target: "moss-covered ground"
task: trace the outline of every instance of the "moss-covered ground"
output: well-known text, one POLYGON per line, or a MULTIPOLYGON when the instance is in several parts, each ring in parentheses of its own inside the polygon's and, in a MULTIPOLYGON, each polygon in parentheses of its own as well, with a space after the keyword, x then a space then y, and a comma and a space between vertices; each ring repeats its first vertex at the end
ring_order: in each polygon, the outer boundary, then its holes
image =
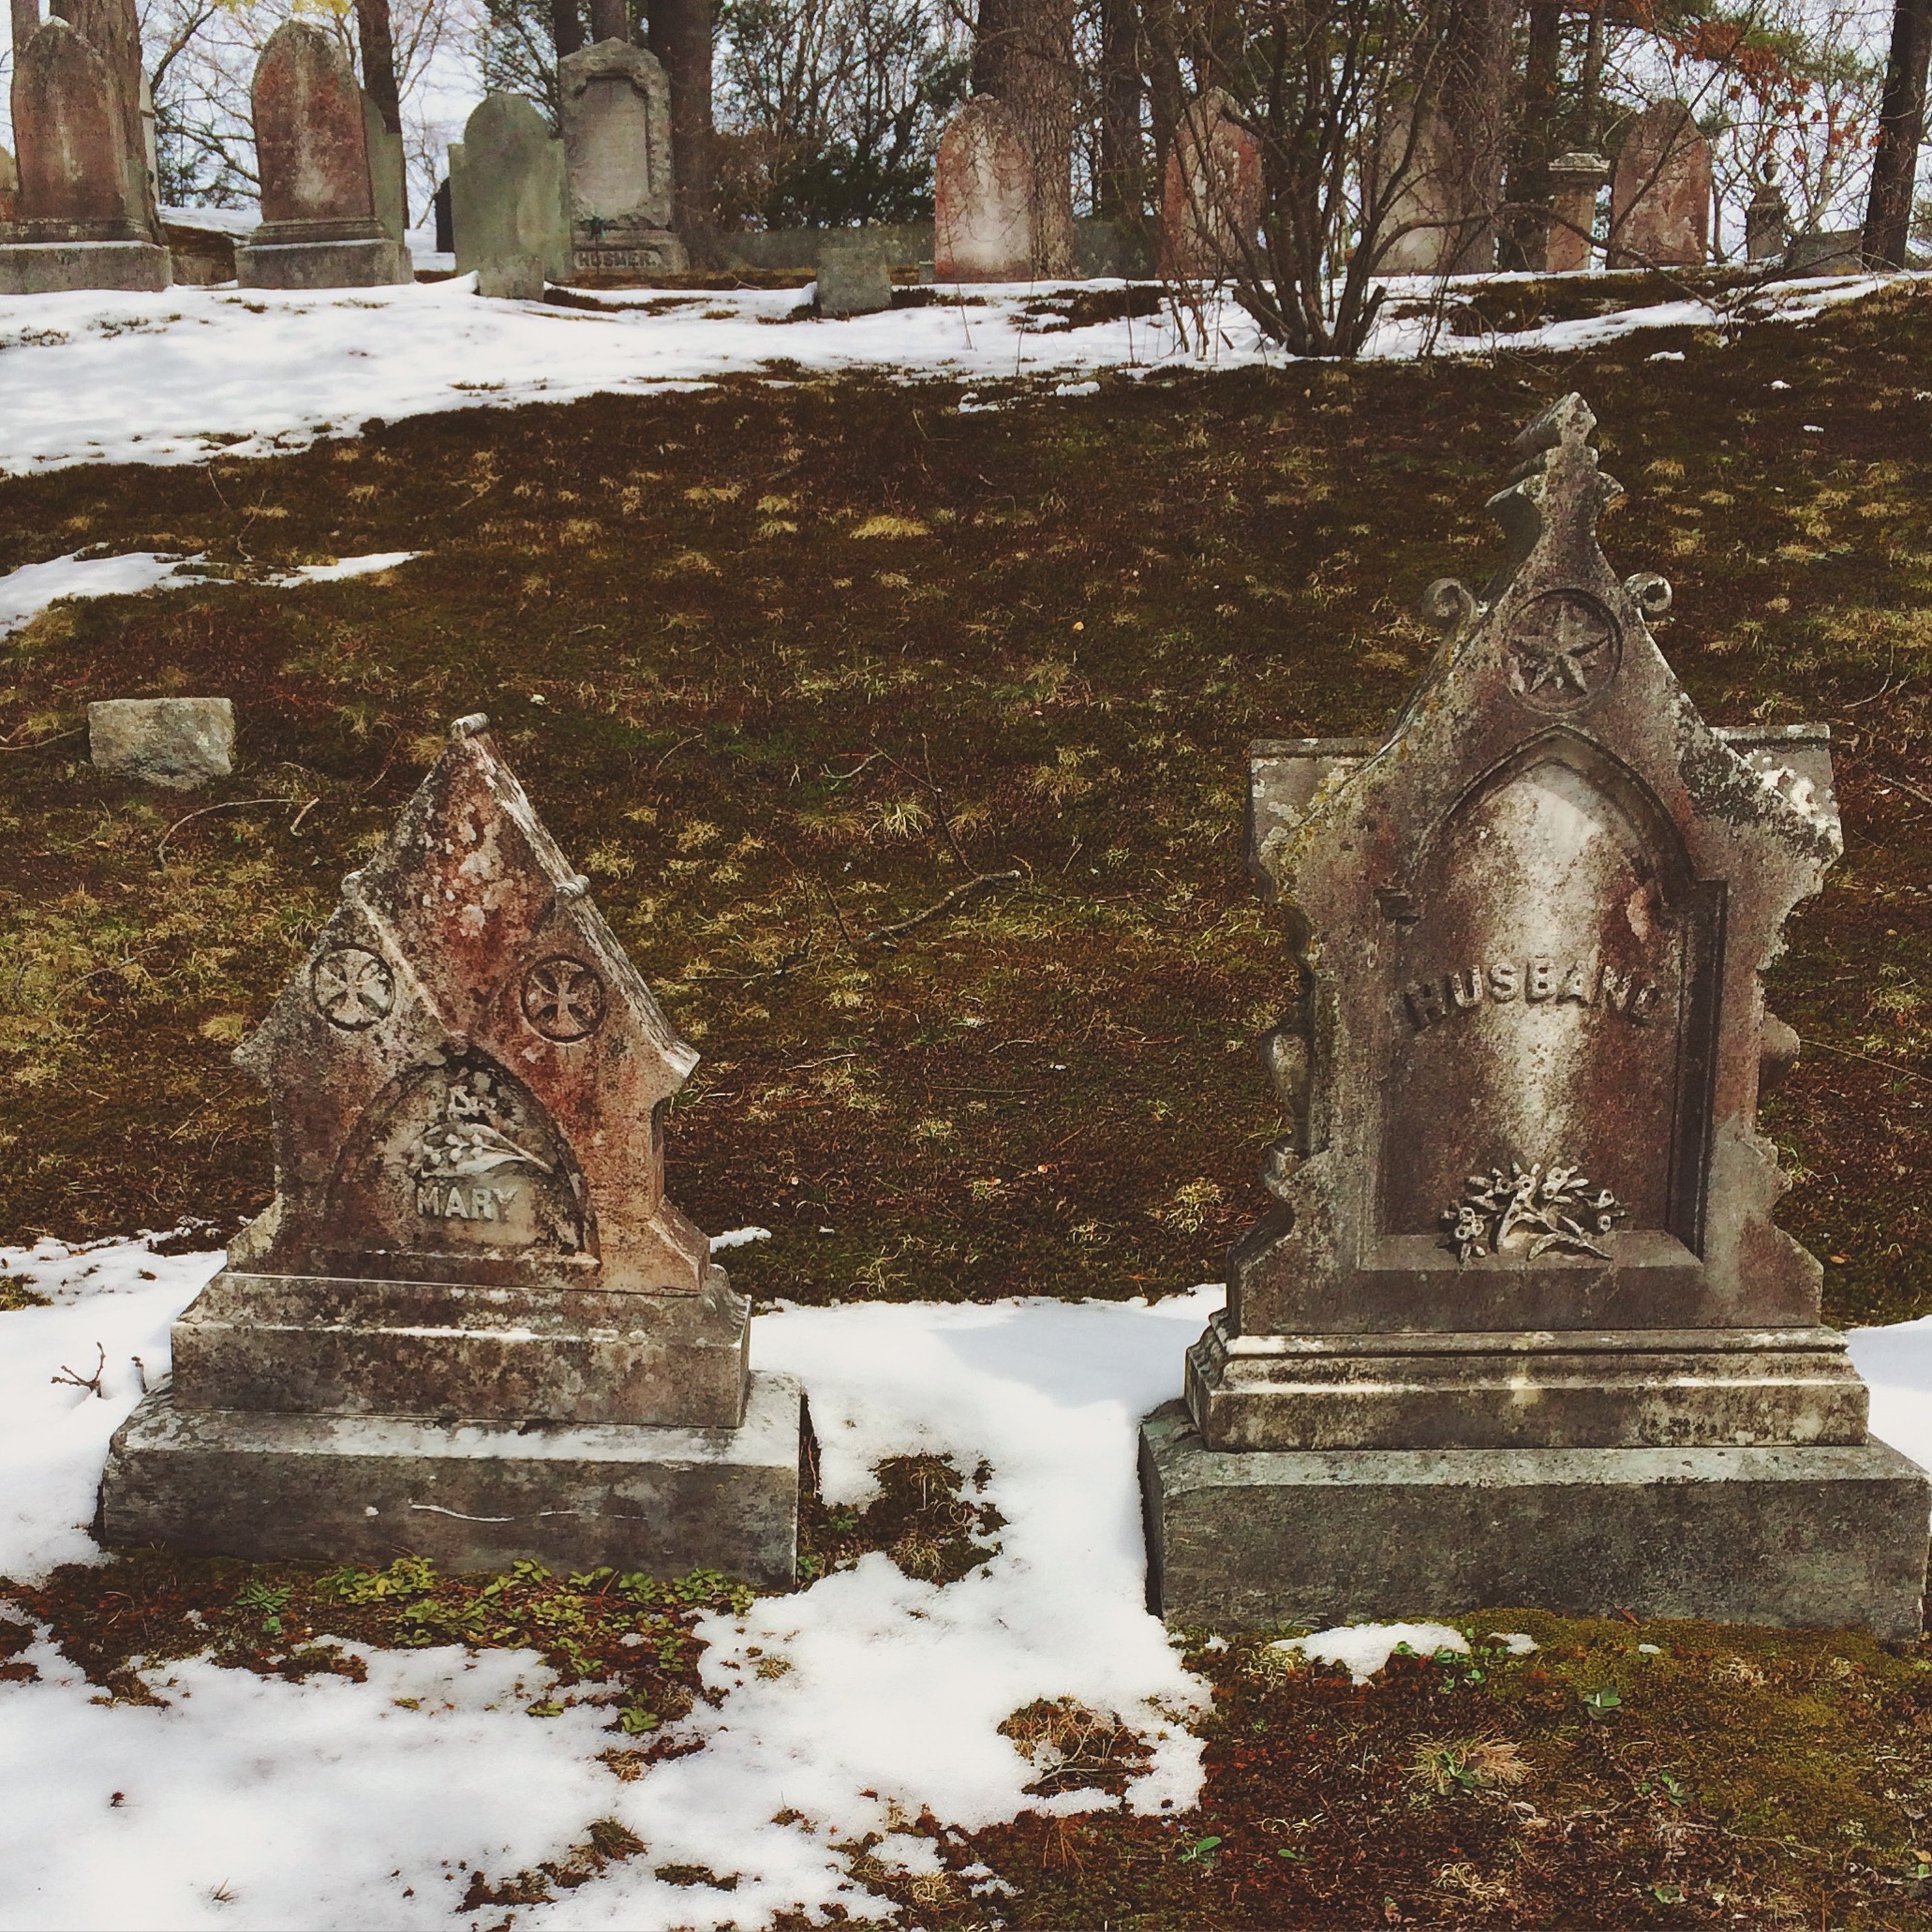
MULTIPOLYGON (((264 1101, 228 1062, 462 712, 480 708, 673 1018, 706 1056, 669 1123, 673 1192, 703 1225, 774 1230, 729 1257, 741 1286, 788 1298, 1147 1294, 1213 1276, 1227 1240, 1260 1209, 1255 1156, 1279 1126, 1251 1048, 1284 999, 1287 954, 1241 869, 1244 745, 1254 736, 1372 732, 1389 719, 1434 641, 1411 613, 1431 578, 1483 575, 1496 539, 1483 510, 1516 427, 1567 388, 1587 394, 1629 500, 1604 533, 1619 570, 1661 569, 1677 589, 1662 643, 1708 717, 1833 724, 1849 849, 1798 920, 1770 991, 1806 1051, 1766 1120, 1797 1182, 1781 1218, 1825 1258, 1827 1315, 1861 1322, 1932 1313, 1925 1194, 1932 1080, 1932 289, 1906 285, 1805 325, 1646 334, 1585 352, 1103 382, 1092 395, 976 385, 1001 408, 960 412, 958 386, 808 380, 410 420, 269 462, 73 470, 0 483, 0 571, 94 545, 206 553, 233 581, 53 609, 0 646, 0 1241, 198 1224, 209 1245, 263 1205, 271 1185, 264 1101), (100 780, 82 756, 88 699, 179 691, 237 701, 242 759, 231 780, 182 799, 100 780), (299 562, 401 548, 424 554, 394 574, 276 591, 249 579, 299 562)), ((1932 1772, 1932 1654, 1891 1656, 1855 1638, 1571 1622, 1496 1611, 1467 1625, 1537 1634, 1535 1657, 1404 1665, 1363 1689, 1241 1646, 1196 1656, 1217 1687, 1204 1806, 1183 1820, 1021 1821, 945 1849, 949 1868, 983 1862, 1016 1889, 990 1899, 948 1878, 899 1887, 912 1921, 937 1925, 1922 1925, 1932 1772)), ((11 1595, 109 1673, 176 1639, 287 1666, 313 1632, 539 1643, 538 1601, 663 1627, 627 1693, 642 1712, 675 1708, 676 1604, 625 1596, 621 1580, 440 1580, 397 1598, 358 1579, 140 1559, 11 1595)), ((814 1529, 821 1564, 869 1546, 942 1581, 998 1525, 931 1474, 919 1496, 814 1529)), ((1103 1717, 1045 1707, 1011 1719, 1015 1748, 1081 1759, 1110 1778, 1136 1750, 1103 1717)), ((595 1831, 550 1874, 488 1875, 473 1903, 511 1902, 633 1851, 595 1831)))

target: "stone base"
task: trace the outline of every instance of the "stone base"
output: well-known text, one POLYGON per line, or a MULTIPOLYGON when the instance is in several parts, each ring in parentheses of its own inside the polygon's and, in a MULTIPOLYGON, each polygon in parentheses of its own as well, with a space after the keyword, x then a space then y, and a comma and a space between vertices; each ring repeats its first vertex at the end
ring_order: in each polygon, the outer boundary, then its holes
POLYGON ((1295 1451, 1207 1449, 1181 1403, 1171 1402, 1142 1422, 1140 1457, 1152 1609, 1176 1625, 1228 1629, 1442 1615, 1513 1604, 1574 1614, 1613 1613, 1807 1627, 1862 1627, 1891 1642, 1921 1636, 1932 1479, 1896 1451, 1873 1440, 1857 1447, 1295 1451))
POLYGON ((572 230, 570 278, 574 285, 589 287, 649 286, 654 277, 667 274, 683 274, 689 269, 689 259, 683 244, 669 230, 611 224, 602 235, 593 236, 582 228, 572 230))
POLYGON ((235 253, 237 282, 243 288, 301 290, 392 285, 413 282, 413 263, 408 247, 385 236, 366 239, 277 243, 250 242, 237 245, 235 253))
POLYGON ((112 1439, 100 1494, 100 1539, 111 1549, 159 1546, 199 1554, 387 1564, 403 1553, 424 1554, 447 1570, 502 1569, 520 1557, 577 1569, 604 1566, 667 1576, 706 1566, 768 1587, 795 1582, 804 1414, 800 1386, 786 1376, 754 1373, 744 1424, 737 1430, 689 1430, 606 1425, 556 1427, 451 1426, 394 1418, 339 1418, 178 1409, 167 1387, 149 1396, 112 1439))
POLYGON ((1186 1356, 1186 1402, 1207 1446, 1230 1450, 1432 1449, 1576 1449, 1862 1445, 1866 1438, 1868 1398, 1838 1332, 1822 1327, 1749 1330, 1237 1335, 1220 1312, 1186 1356))
POLYGON ((0 245, 0 295, 93 290, 159 291, 171 287, 171 260, 168 248, 141 241, 21 242, 0 245))

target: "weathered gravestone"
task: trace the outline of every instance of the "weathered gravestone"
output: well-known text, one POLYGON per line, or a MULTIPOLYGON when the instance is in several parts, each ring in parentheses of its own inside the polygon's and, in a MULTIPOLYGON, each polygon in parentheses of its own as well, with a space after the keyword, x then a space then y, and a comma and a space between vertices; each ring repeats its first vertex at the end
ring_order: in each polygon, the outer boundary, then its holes
POLYGON ((155 290, 169 285, 169 257, 160 238, 141 138, 138 32, 130 0, 76 0, 68 18, 55 17, 39 25, 18 53, 11 96, 18 179, 12 216, 0 223, 0 294, 90 288, 155 290))
POLYGON ((802 1401, 795 1383, 748 1370, 749 1309, 663 1189, 663 1113, 698 1057, 674 1032, 475 718, 462 720, 382 852, 346 883, 341 904, 260 1029, 236 1056, 270 1091, 276 1143, 277 1196, 173 1330, 173 1384, 146 1400, 114 1439, 101 1494, 104 1539, 239 1555, 384 1560, 408 1549, 452 1566, 501 1568, 515 1558, 672 1572, 705 1564, 768 1583, 794 1576, 802 1401))
POLYGON ((562 282, 571 271, 570 216, 563 145, 549 131, 534 106, 523 97, 492 93, 469 115, 463 141, 449 148, 451 217, 458 273, 476 272, 479 295, 541 300, 546 281, 562 282))
POLYGON ((871 230, 834 230, 824 237, 817 267, 816 302, 821 314, 833 317, 850 317, 889 310, 892 304, 892 282, 884 240, 871 230))
POLYGON ((1786 250, 1790 211, 1785 198, 1776 180, 1775 164, 1766 162, 1746 211, 1745 225, 1747 260, 1754 263, 1777 260, 1786 250))
POLYGON ((1588 151, 1572 151, 1555 157, 1549 170, 1552 193, 1551 215, 1544 253, 1544 269, 1552 274, 1588 270, 1591 264, 1596 215, 1599 190, 1610 176, 1610 166, 1603 156, 1588 151))
POLYGON ((1612 187, 1609 267, 1703 266, 1708 255, 1712 197, 1712 165, 1709 146, 1685 103, 1672 100, 1657 103, 1636 118, 1619 149, 1612 187))
POLYGON ((271 36, 256 67, 251 103, 260 180, 262 222, 237 251, 238 281, 245 287, 302 289, 385 285, 410 281, 414 271, 400 229, 401 149, 361 88, 338 43, 313 23, 288 20, 271 36))
POLYGON ((674 184, 668 80, 661 65, 651 52, 624 39, 607 37, 565 57, 558 65, 562 137, 567 162, 572 229, 572 279, 598 287, 649 280, 653 275, 682 272, 689 266, 685 247, 671 230, 674 184))
POLYGON ((1033 164, 1030 147, 1012 111, 992 97, 979 96, 968 101, 947 123, 940 137, 935 164, 934 278, 942 283, 1026 281, 1033 276, 1036 252, 1033 209, 1033 164))
POLYGON ((1435 587, 1460 621, 1387 738, 1261 744, 1253 752, 1250 856, 1286 913, 1300 986, 1267 1052, 1291 1131, 1263 1166, 1278 1205, 1229 1255, 1228 1304, 1188 1355, 1185 1395, 1143 1424, 1142 1464, 1156 1605, 1181 1624, 1319 1623, 1503 1604, 1919 1633, 1932 1486, 1920 1469, 1866 1435, 1866 1393, 1837 1334, 1819 1325, 1821 1268, 1771 1217, 1786 1181, 1755 1122, 1760 1093, 1790 1065, 1796 1036, 1765 1012, 1759 976, 1840 847, 1826 732, 1806 726, 1717 732, 1699 719, 1646 628, 1670 598, 1659 577, 1614 578, 1594 528, 1620 487, 1598 470, 1584 403, 1568 396, 1519 438, 1520 479, 1494 499, 1510 549, 1485 598, 1435 587))
POLYGON ((0 224, 10 223, 16 216, 19 181, 17 169, 12 155, 4 146, 0 146, 0 224))
POLYGON ((1216 277, 1235 273, 1252 263, 1257 241, 1262 196, 1260 156, 1257 140, 1241 124, 1232 98, 1217 88, 1203 95, 1191 105, 1175 134, 1165 167, 1158 273, 1171 278, 1216 277))

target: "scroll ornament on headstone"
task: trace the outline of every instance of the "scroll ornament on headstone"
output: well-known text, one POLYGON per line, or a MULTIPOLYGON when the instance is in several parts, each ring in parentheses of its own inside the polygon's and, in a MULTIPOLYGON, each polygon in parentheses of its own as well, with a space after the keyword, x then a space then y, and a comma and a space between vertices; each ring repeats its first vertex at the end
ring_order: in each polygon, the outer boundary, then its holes
POLYGON ((1188 1355, 1185 1403, 1155 1412, 1142 1431, 1158 1600, 1182 1622, 1321 1619, 1510 1603, 1916 1631, 1926 1550, 1925 1474, 1866 1435, 1867 1396, 1837 1334, 1820 1325, 1821 1266, 1772 1219, 1787 1182, 1756 1110, 1795 1054, 1796 1035, 1765 1010, 1760 975, 1780 949, 1783 923, 1841 850, 1826 730, 1804 725, 1718 731, 1699 717, 1650 632, 1671 595, 1655 574, 1617 578, 1598 544, 1597 521, 1622 491, 1598 467, 1588 408, 1567 396, 1521 435, 1518 478, 1492 502, 1509 538, 1506 561, 1482 597, 1444 583, 1431 596, 1451 632, 1386 739, 1286 741, 1253 748, 1249 856, 1286 916, 1299 984, 1266 1056, 1289 1128, 1263 1167, 1277 1206, 1229 1255, 1227 1306, 1188 1355))
POLYGON ((237 1062, 270 1091, 277 1194, 173 1331, 173 1386, 142 1407, 116 1441, 102 1500, 108 1538, 246 1554, 358 1556, 407 1544, 477 1568, 520 1556, 661 1570, 706 1564, 765 1581, 790 1580, 795 1551, 800 1406, 795 1386, 748 1371, 749 1309, 664 1189, 664 1113, 698 1058, 672 1028, 476 718, 463 720, 383 850, 346 884, 340 906, 237 1062))

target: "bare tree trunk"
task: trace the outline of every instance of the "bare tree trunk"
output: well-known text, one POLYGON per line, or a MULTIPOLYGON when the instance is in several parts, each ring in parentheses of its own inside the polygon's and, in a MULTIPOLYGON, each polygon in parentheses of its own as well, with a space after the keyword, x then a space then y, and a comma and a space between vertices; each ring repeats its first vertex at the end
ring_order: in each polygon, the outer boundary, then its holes
POLYGON ((1098 213, 1137 229, 1144 218, 1146 204, 1145 161, 1140 115, 1144 90, 1141 75, 1138 0, 1102 0, 1101 31, 1101 78, 1100 177, 1097 186, 1098 213))
POLYGON ((694 267, 715 267, 720 259, 713 99, 714 22, 711 0, 654 0, 649 16, 648 46, 664 65, 670 84, 674 183, 674 228, 684 243, 694 267))
POLYGON ((590 0, 590 38, 597 42, 612 39, 629 42, 632 37, 627 0, 590 0))
POLYGON ((1179 36, 1173 0, 1142 0, 1142 22, 1149 92, 1153 175, 1158 199, 1158 186, 1186 106, 1180 64, 1179 36))
POLYGON ((1531 0, 1528 8, 1528 41, 1517 130, 1504 197, 1511 211, 1506 224, 1501 266, 1539 272, 1547 266, 1548 208, 1553 187, 1548 167, 1555 153, 1554 110, 1560 75, 1562 0, 1531 0))
POLYGON ((11 0, 12 46, 16 64, 29 40, 41 22, 38 0, 11 0))
POLYGON ((552 37, 556 55, 559 60, 580 50, 585 43, 584 25, 576 0, 551 0, 551 21, 552 37))
POLYGON ((973 65, 973 89, 998 98, 1013 114, 1029 143, 1033 158, 1034 272, 1046 277, 1073 275, 1076 264, 1071 193, 1073 127, 1076 95, 1074 55, 1075 0, 980 0, 973 65))
POLYGON ((1905 263, 1920 145, 1924 135, 1928 55, 1932 57, 1932 0, 1895 0, 1889 56, 1881 101, 1864 235, 1864 248, 1867 262, 1897 269, 1905 263))
POLYGON ((364 88, 390 133, 399 135, 402 130, 390 7, 390 0, 356 0, 356 15, 364 88))
POLYGON ((1494 268, 1497 215, 1500 207, 1510 75, 1510 46, 1516 0, 1460 0, 1448 10, 1438 98, 1447 148, 1446 170, 1463 217, 1457 232, 1448 237, 1447 273, 1481 273, 1494 268))

